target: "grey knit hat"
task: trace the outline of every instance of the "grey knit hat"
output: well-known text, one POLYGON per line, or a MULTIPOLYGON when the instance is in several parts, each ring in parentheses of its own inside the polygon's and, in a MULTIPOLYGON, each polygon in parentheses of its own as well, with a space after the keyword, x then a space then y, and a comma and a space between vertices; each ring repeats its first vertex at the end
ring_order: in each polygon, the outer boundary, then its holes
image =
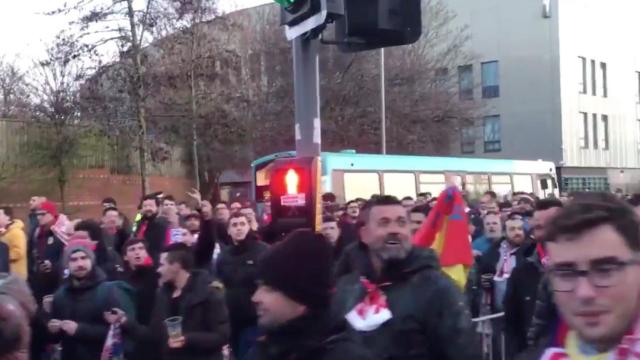
POLYGON ((64 251, 63 260, 65 267, 67 267, 70 259, 71 255, 79 251, 84 252, 90 259, 93 265, 95 264, 96 258, 94 251, 95 243, 91 241, 88 237, 83 237, 75 235, 70 238, 64 251))

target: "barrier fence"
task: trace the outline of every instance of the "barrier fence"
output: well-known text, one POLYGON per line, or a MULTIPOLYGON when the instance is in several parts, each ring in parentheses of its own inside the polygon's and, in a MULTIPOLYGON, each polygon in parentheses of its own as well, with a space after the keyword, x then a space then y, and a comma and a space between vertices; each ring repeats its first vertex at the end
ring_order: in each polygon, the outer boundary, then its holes
POLYGON ((502 360, 506 360, 505 334, 501 325, 501 321, 504 317, 504 312, 492 314, 475 318, 471 321, 477 324, 477 332, 480 333, 482 341, 482 348, 483 360, 494 360, 497 356, 502 360), (494 348, 497 342, 500 350, 497 354, 494 348), (497 322, 500 326, 495 326, 497 322))

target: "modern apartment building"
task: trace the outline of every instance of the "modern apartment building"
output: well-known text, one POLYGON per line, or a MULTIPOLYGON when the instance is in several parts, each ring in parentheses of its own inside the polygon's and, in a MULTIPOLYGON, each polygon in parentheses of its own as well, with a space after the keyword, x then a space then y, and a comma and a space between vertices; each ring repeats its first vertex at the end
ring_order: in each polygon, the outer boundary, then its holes
POLYGON ((640 191, 640 20, 640 1, 634 0, 446 0, 447 5, 459 15, 456 21, 469 27, 472 51, 477 55, 477 62, 458 66, 459 94, 461 99, 478 100, 484 103, 484 115, 472 126, 461 130, 460 142, 454 145, 453 153, 469 156, 555 161, 560 179, 560 186, 564 191, 585 190, 614 190, 620 188, 627 192, 640 191))

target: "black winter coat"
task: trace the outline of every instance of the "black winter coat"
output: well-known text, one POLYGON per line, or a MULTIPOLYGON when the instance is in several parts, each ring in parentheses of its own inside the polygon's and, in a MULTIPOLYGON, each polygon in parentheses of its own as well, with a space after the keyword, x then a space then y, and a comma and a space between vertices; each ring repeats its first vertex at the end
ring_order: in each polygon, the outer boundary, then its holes
MULTIPOLYGON (((462 294, 450 278, 441 272, 438 259, 433 250, 414 247, 404 260, 388 266, 379 277, 368 279, 377 284, 387 297, 387 303, 393 317, 374 331, 358 333, 366 347, 380 359, 397 360, 459 360, 480 359, 479 346, 476 341, 475 327, 472 323, 468 308, 462 294)), ((361 279, 371 264, 341 278, 338 283, 336 295, 334 299, 334 316, 342 318, 364 299, 367 290, 361 283, 361 279)), ((353 259, 359 258, 356 263, 363 264, 370 262, 366 246, 361 245, 356 248, 360 251, 351 254, 353 259)))
POLYGON ((41 303, 43 297, 54 293, 58 288, 61 281, 63 268, 62 259, 65 243, 61 240, 49 229, 45 230, 45 242, 43 251, 39 251, 38 244, 38 237, 43 228, 38 226, 29 241, 28 246, 28 265, 29 275, 28 280, 37 302, 41 303), (39 270, 40 262, 47 260, 52 264, 52 271, 44 273, 39 270))
POLYGON ((74 284, 70 277, 66 279, 61 287, 54 295, 51 318, 61 320, 71 320, 79 324, 77 330, 72 337, 62 331, 56 335, 51 335, 51 342, 61 341, 63 347, 61 360, 99 360, 109 328, 103 317, 104 312, 121 305, 117 302, 118 295, 109 293, 111 291, 119 291, 113 287, 107 290, 99 288, 107 285, 104 273, 99 268, 95 268, 81 284, 74 284))
POLYGON ((185 346, 180 349, 168 349, 168 337, 164 320, 170 317, 170 304, 174 288, 168 284, 159 289, 156 295, 156 301, 149 326, 143 326, 134 321, 127 321, 123 328, 126 334, 130 334, 136 341, 153 341, 160 351, 156 351, 156 355, 162 354, 162 360, 217 360, 222 359, 222 347, 228 343, 229 337, 229 327, 227 310, 220 289, 210 286, 207 273, 194 270, 182 292, 178 315, 182 317, 182 333, 186 340, 185 346))
POLYGON ((369 257, 365 254, 368 250, 367 246, 358 240, 357 242, 347 246, 343 251, 335 266, 335 278, 338 279, 346 275, 356 272, 360 273, 363 276, 370 279, 375 277, 375 273, 369 257))
MULTIPOLYGON (((150 324, 152 312, 158 286, 158 281, 159 275, 153 266, 145 266, 125 273, 124 281, 134 288, 136 296, 135 302, 136 308, 136 322, 147 327, 150 324)), ((145 359, 149 358, 149 354, 153 354, 156 350, 152 341, 135 341, 133 346, 132 353, 127 354, 127 359, 145 359)))
POLYGON ((257 288, 256 282, 258 278, 257 269, 257 264, 259 257, 269 249, 268 245, 251 236, 239 244, 229 246, 223 249, 221 254, 217 262, 217 273, 219 280, 225 285, 225 295, 232 331, 237 333, 249 327, 255 326, 257 323, 256 311, 251 299, 257 288))
POLYGON ((516 266, 508 280, 504 301, 505 321, 505 331, 507 351, 511 359, 527 348, 527 331, 530 326, 531 321, 534 312, 538 287, 539 282, 543 274, 543 269, 534 246, 532 248, 531 255, 524 261, 516 266))
POLYGON ((260 339, 243 360, 373 360, 373 356, 355 339, 346 332, 346 325, 343 321, 335 326, 330 326, 329 315, 323 312, 319 313, 308 314, 293 320, 275 329, 268 331, 266 335, 260 339))
POLYGON ((195 267, 200 270, 205 270, 209 271, 211 267, 213 255, 215 248, 217 242, 222 246, 226 243, 226 237, 228 237, 225 226, 214 219, 201 220, 201 229, 194 249, 195 263, 195 267))
POLYGON ((136 233, 133 235, 139 238, 141 229, 146 225, 146 228, 143 237, 147 244, 147 250, 155 265, 159 264, 159 258, 160 254, 164 248, 169 242, 170 235, 168 230, 169 224, 165 218, 155 215, 149 218, 143 218, 136 224, 136 233))

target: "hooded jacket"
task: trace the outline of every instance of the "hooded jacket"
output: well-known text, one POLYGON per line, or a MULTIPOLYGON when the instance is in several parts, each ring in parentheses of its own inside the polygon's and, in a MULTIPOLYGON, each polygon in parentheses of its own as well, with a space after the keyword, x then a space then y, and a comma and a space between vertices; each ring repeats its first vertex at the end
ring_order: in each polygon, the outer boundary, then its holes
POLYGON ((13 273, 17 275, 25 281, 27 278, 27 238, 24 229, 24 223, 19 220, 14 220, 8 227, 4 234, 0 238, 9 248, 10 270, 13 273))
POLYGON ((336 295, 334 299, 334 316, 342 318, 364 299, 367 291, 361 282, 361 275, 369 278, 386 296, 386 303, 393 317, 371 332, 358 332, 365 346, 381 359, 448 360, 464 360, 480 358, 479 349, 468 309, 461 293, 451 279, 441 272, 438 259, 433 250, 414 247, 405 259, 387 265, 379 276, 372 277, 366 273, 372 268, 366 244, 360 243, 357 247, 351 248, 350 255, 355 261, 354 272, 341 278, 338 283, 336 295))
POLYGON ((148 359, 155 359, 162 354, 162 360, 215 360, 222 359, 222 347, 228 343, 229 337, 229 327, 227 311, 221 291, 213 286, 210 286, 207 273, 200 271, 194 271, 182 291, 179 308, 179 314, 182 318, 182 333, 186 341, 184 347, 180 349, 169 349, 167 341, 168 336, 164 320, 171 317, 171 300, 174 289, 172 285, 166 284, 158 290, 154 308, 149 326, 143 326, 135 321, 127 321, 122 328, 138 341, 150 341, 155 343, 158 349, 163 349, 154 355, 150 353, 148 359))
POLYGON ((278 327, 267 331, 265 336, 259 340, 252 350, 246 355, 245 360, 344 360, 368 360, 373 359, 372 355, 355 339, 346 332, 347 328, 344 321, 340 322, 335 326, 331 326, 328 313, 319 312, 304 315, 278 327))
POLYGON ((96 265, 83 281, 75 282, 71 275, 66 279, 60 288, 54 295, 51 318, 61 320, 71 320, 79 324, 77 330, 72 337, 61 330, 58 334, 51 335, 52 342, 61 341, 63 350, 61 360, 99 360, 110 325, 103 319, 103 313, 115 307, 122 308, 117 299, 119 295, 110 292, 119 290, 111 286, 108 292, 100 287, 107 286, 106 275, 96 265), (105 298, 104 293, 109 293, 105 298))

